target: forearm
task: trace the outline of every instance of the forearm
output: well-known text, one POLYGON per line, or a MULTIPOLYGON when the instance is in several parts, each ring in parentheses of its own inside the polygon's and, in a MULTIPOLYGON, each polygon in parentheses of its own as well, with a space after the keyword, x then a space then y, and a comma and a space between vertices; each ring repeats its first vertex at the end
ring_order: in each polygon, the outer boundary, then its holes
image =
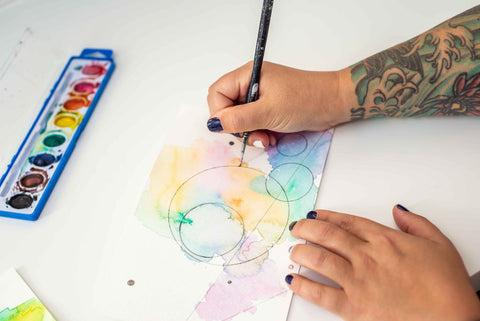
POLYGON ((350 120, 379 117, 413 117, 439 115, 455 115, 480 116, 480 5, 459 15, 412 39, 370 57, 340 72, 342 80, 340 84, 344 89, 342 99, 346 113, 349 113, 350 120))

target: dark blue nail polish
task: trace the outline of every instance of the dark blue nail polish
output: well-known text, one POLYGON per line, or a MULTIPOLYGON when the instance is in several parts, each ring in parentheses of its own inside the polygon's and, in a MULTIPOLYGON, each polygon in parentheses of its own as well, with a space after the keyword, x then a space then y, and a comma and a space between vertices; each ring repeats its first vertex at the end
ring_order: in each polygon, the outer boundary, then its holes
POLYGON ((293 221, 295 222, 290 223, 289 228, 290 232, 292 230, 297 222, 298 221, 293 221))
POLYGON ((240 138, 243 137, 238 133, 232 133, 233 136, 240 138))
POLYGON ((207 121, 207 126, 210 131, 214 132, 218 132, 223 130, 220 119, 219 119, 216 117, 212 118, 207 121))
POLYGON ((401 210, 408 212, 410 212, 408 209, 403 206, 399 204, 397 204, 397 208, 399 208, 401 210))
POLYGON ((306 217, 308 218, 306 219, 316 219, 317 217, 317 213, 315 211, 312 211, 308 212, 308 213, 306 217))
POLYGON ((293 275, 290 274, 285 277, 285 282, 290 285, 291 285, 293 279, 293 275))

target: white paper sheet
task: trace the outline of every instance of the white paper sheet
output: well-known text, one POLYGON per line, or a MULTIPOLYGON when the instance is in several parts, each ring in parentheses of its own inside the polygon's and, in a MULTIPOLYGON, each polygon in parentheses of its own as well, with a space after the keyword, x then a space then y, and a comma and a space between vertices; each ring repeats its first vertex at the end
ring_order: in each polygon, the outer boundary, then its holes
POLYGON ((13 268, 12 268, 0 275, 0 321, 20 321, 24 320, 39 321, 55 321, 52 316, 13 268))
POLYGON ((288 234, 288 224, 302 218, 313 208, 332 136, 332 131, 295 133, 280 136, 276 147, 262 149, 247 147, 244 162, 239 168, 241 143, 231 135, 210 133, 204 124, 208 116, 206 108, 192 107, 181 111, 162 151, 158 157, 136 211, 114 223, 102 270, 98 280, 95 298, 96 305, 102 313, 119 320, 286 320, 292 295, 284 281, 285 275, 298 271, 298 266, 289 260, 289 248, 298 242, 288 234))

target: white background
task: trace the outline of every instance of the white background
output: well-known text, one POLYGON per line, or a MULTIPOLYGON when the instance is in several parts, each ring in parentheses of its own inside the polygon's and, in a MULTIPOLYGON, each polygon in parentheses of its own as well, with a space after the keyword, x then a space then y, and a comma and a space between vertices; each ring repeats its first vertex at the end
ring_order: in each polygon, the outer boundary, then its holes
MULTIPOLYGON (((0 272, 13 265, 58 320, 107 320, 98 315, 92 315, 92 292, 110 223, 118 215, 133 212, 145 182, 171 122, 181 104, 205 105, 208 86, 220 76, 251 59, 257 32, 261 0, 115 1, 49 1, 17 0, 0 2, 0 62, 6 58, 26 27, 30 27, 70 55, 78 54, 85 47, 101 47, 114 49, 117 68, 50 199, 37 223, 0 218, 0 272)), ((479 245, 480 207, 478 200, 480 171, 480 123, 478 119, 436 119, 384 120, 367 121, 341 126, 336 130, 319 195, 318 207, 362 215, 392 226, 391 209, 397 202, 431 219, 455 242, 471 275, 480 269, 479 245)), ((452 1, 441 0, 361 1, 276 0, 265 59, 295 67, 314 70, 337 70, 409 38, 477 4, 474 0, 452 1)), ((296 297, 288 320, 317 320, 324 314, 320 309, 296 297)))

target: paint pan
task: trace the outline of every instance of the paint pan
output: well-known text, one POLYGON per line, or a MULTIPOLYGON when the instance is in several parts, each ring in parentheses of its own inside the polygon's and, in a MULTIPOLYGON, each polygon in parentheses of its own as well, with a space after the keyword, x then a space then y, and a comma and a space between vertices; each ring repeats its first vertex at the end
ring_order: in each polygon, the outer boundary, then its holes
POLYGON ((46 167, 50 166, 55 163, 58 159, 58 158, 51 154, 46 153, 42 153, 30 157, 29 159, 30 163, 36 166, 41 167, 46 167))
POLYGON ((84 49, 80 56, 71 57, 54 87, 37 116, 27 135, 14 155, 10 164, 0 180, 0 215, 13 218, 32 220, 36 220, 41 212, 75 146, 78 139, 93 111, 115 67, 112 57, 112 50, 92 49, 84 49))
POLYGON ((72 89, 71 93, 69 94, 72 96, 88 96, 93 93, 95 92, 96 88, 98 88, 99 84, 98 82, 89 78, 84 78, 77 81, 71 85, 72 89))
POLYGON ((43 145, 48 148, 53 148, 61 146, 66 142, 67 142, 68 138, 65 134, 60 131, 50 131, 45 134, 42 140, 41 140, 43 145))
POLYGON ((21 193, 13 196, 7 201, 7 205, 9 205, 15 209, 19 210, 28 208, 32 205, 35 200, 31 195, 25 193, 21 193))
POLYGON ((63 103, 63 106, 64 110, 69 111, 74 111, 79 110, 79 109, 88 107, 90 104, 90 102, 86 97, 82 96, 73 96, 69 98, 63 103))
POLYGON ((73 129, 78 126, 81 120, 81 114, 76 112, 63 112, 61 111, 54 116, 54 118, 53 122, 56 127, 61 128, 68 128, 73 129))
POLYGON ((48 182, 48 175, 45 170, 37 169, 33 168, 30 172, 23 175, 17 182, 17 186, 19 190, 28 192, 33 193, 37 193, 43 190, 46 186, 48 182))
POLYGON ((107 69, 105 64, 98 62, 93 62, 90 64, 85 66, 81 69, 82 74, 93 77, 99 77, 104 75, 107 73, 107 69))

